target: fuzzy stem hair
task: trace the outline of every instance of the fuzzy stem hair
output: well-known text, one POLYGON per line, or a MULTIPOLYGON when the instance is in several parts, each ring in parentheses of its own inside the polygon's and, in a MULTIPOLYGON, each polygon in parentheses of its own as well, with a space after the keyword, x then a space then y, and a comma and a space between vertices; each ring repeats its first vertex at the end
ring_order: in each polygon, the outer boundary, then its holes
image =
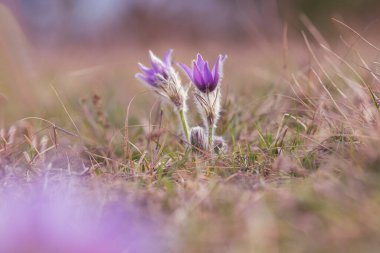
POLYGON ((188 142, 190 141, 189 130, 189 128, 186 115, 184 110, 182 109, 179 110, 179 114, 181 121, 185 137, 188 142))

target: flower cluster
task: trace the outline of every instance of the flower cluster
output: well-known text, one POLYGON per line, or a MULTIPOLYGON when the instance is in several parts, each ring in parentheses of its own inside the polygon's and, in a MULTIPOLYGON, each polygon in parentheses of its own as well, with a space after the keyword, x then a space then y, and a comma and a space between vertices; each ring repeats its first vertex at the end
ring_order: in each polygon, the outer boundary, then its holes
POLYGON ((146 84, 162 97, 169 101, 178 112, 183 126, 183 130, 187 141, 191 143, 194 148, 198 150, 213 150, 216 152, 222 152, 225 148, 225 143, 222 137, 214 135, 221 108, 220 103, 221 98, 220 85, 223 75, 223 65, 227 56, 219 55, 213 67, 199 54, 197 55, 197 59, 192 61, 192 68, 182 63, 178 64, 195 87, 193 94, 197 108, 203 120, 204 126, 207 130, 199 126, 193 128, 189 131, 186 115, 187 107, 186 103, 188 90, 184 88, 179 77, 172 64, 172 54, 173 50, 168 50, 162 61, 150 51, 151 69, 139 63, 142 73, 136 74, 136 77, 146 84))

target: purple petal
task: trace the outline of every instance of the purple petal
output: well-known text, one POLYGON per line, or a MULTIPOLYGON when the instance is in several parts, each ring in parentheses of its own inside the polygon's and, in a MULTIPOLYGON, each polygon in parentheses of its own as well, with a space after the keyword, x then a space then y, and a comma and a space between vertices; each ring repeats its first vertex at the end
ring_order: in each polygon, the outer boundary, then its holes
POLYGON ((164 67, 165 67, 163 62, 151 51, 149 51, 150 59, 152 67, 155 71, 156 72, 163 74, 164 74, 164 67))
POLYGON ((206 89, 205 84, 201 73, 197 65, 194 60, 193 65, 193 83, 202 91, 206 89))
POLYGON ((223 66, 224 62, 227 58, 227 55, 219 55, 213 68, 212 73, 214 77, 214 82, 218 83, 222 77, 223 75, 223 66))
POLYGON ((147 71, 151 70, 151 69, 140 63, 138 63, 138 65, 142 71, 146 72, 147 71))
POLYGON ((147 67, 140 63, 138 63, 138 65, 140 68, 145 74, 146 75, 150 75, 154 74, 154 70, 147 67))
POLYGON ((134 76, 137 78, 141 80, 148 85, 155 87, 156 87, 156 84, 153 77, 149 77, 144 75, 140 73, 138 73, 134 76))
POLYGON ((160 68, 157 64, 152 61, 151 64, 152 68, 154 71, 155 72, 161 73, 161 69, 160 68))
POLYGON ((167 53, 165 54, 164 59, 163 57, 165 63, 167 67, 171 67, 172 63, 172 57, 173 49, 169 49, 167 53))
POLYGON ((206 87, 207 85, 209 89, 210 87, 214 82, 214 79, 210 71, 208 64, 208 62, 206 62, 204 66, 204 80, 206 84, 206 87))
POLYGON ((186 64, 180 63, 178 64, 182 69, 188 76, 191 81, 194 82, 193 77, 192 71, 186 64))
POLYGON ((213 80, 216 83, 220 82, 219 81, 220 69, 221 59, 221 55, 219 55, 214 66, 212 70, 213 80))
POLYGON ((205 62, 203 59, 203 58, 199 52, 197 55, 197 61, 196 63, 199 69, 202 70, 203 70, 205 62))

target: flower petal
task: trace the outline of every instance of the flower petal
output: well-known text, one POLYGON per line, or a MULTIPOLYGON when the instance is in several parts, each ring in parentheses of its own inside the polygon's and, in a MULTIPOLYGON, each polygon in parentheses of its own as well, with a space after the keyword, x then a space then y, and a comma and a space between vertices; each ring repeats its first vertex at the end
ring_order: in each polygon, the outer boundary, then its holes
POLYGON ((177 65, 180 66, 182 69, 187 75, 192 82, 194 82, 193 77, 192 71, 191 68, 189 68, 186 64, 180 63, 177 65))
POLYGON ((155 86, 157 86, 155 82, 153 77, 149 77, 144 75, 140 73, 137 73, 135 76, 136 78, 141 80, 144 83, 149 86, 157 87, 155 86))
POLYGON ((155 71, 163 74, 164 64, 150 49, 149 52, 149 53, 152 67, 155 71))
POLYGON ((172 57, 173 49, 169 49, 167 53, 165 55, 163 59, 164 59, 164 62, 168 68, 171 67, 172 63, 172 57))
POLYGON ((140 63, 138 63, 139 68, 140 66, 141 71, 143 71, 146 75, 150 75, 154 74, 154 70, 147 67, 140 63))
POLYGON ((220 82, 219 81, 219 80, 220 70, 219 72, 220 66, 219 68, 221 61, 221 55, 219 55, 214 66, 212 70, 213 80, 216 83, 220 82))
POLYGON ((197 61, 196 63, 199 69, 202 70, 203 70, 205 62, 203 59, 203 58, 199 52, 197 55, 197 61))
POLYGON ((227 55, 219 55, 213 68, 212 73, 214 78, 214 82, 219 83, 221 78, 223 77, 223 66, 224 62, 227 58, 227 55))
POLYGON ((202 76, 202 74, 199 69, 197 65, 194 60, 193 65, 193 82, 197 87, 199 89, 202 91, 204 91, 206 88, 204 80, 202 76))
POLYGON ((210 90, 208 91, 212 91, 213 89, 211 88, 215 85, 213 85, 214 81, 214 79, 210 71, 208 64, 208 62, 206 62, 204 66, 204 71, 203 75, 205 83, 206 88, 210 90))

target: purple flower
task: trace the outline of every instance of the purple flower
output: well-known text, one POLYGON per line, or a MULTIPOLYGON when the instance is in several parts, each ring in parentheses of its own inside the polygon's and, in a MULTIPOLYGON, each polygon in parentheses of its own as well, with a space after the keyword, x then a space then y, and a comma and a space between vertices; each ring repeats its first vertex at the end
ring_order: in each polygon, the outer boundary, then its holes
POLYGON ((46 176, 55 173, 45 168, 47 173, 41 179, 35 178, 29 183, 25 184, 23 179, 15 177, 5 181, 9 176, 1 178, 2 187, 0 193, 1 202, 0 207, 0 252, 37 252, 94 253, 139 252, 167 252, 166 247, 161 225, 153 219, 144 214, 145 210, 139 206, 128 202, 120 189, 120 193, 112 193, 112 199, 105 201, 102 197, 91 189, 102 187, 107 192, 111 191, 97 181, 83 181, 74 177, 64 177, 60 174, 46 176))
POLYGON ((198 53, 197 58, 198 59, 193 61, 193 69, 189 68, 186 64, 178 64, 184 71, 197 88, 202 92, 205 93, 214 91, 218 85, 222 77, 223 73, 222 67, 224 60, 228 57, 225 55, 219 55, 211 71, 208 62, 203 60, 203 57, 198 53))
POLYGON ((149 52, 150 56, 151 68, 147 67, 140 63, 139 64, 140 70, 141 68, 142 73, 140 73, 136 74, 136 77, 140 79, 145 83, 156 88, 163 82, 167 81, 170 77, 170 73, 173 72, 172 63, 172 54, 173 50, 171 48, 165 55, 163 59, 163 61, 160 59, 150 51, 149 52))
POLYGON ((159 95, 163 98, 171 102, 175 107, 175 109, 185 111, 187 110, 186 104, 187 96, 187 91, 182 86, 180 78, 178 74, 175 70, 172 65, 172 54, 173 50, 171 49, 164 55, 163 61, 155 55, 149 50, 151 67, 147 67, 139 63, 140 68, 142 73, 137 73, 135 77, 145 84, 149 86, 155 93, 159 95))

